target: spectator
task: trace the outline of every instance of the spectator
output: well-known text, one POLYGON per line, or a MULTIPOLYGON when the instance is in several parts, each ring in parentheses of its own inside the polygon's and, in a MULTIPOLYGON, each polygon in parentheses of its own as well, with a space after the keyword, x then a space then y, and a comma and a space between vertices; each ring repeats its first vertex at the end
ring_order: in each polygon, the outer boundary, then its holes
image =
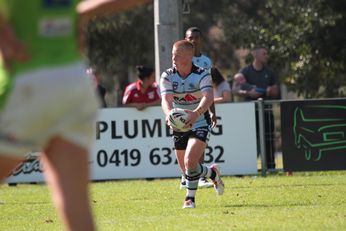
MULTIPOLYGON (((192 60, 193 64, 201 68, 207 69, 209 72, 212 66, 212 62, 211 59, 207 56, 202 54, 201 51, 203 43, 203 36, 201 30, 197 27, 191 27, 186 30, 185 35, 185 40, 189 41, 190 42, 194 45, 194 55, 192 60)), ((212 124, 210 126, 215 127, 217 122, 216 115, 215 107, 214 102, 209 109, 209 113, 211 118, 212 124)), ((205 177, 203 177, 199 180, 198 187, 202 188, 206 188, 213 187, 213 184, 209 182, 208 181, 205 177)), ((185 188, 186 186, 186 181, 184 177, 182 175, 181 180, 180 188, 185 188)), ((200 161, 201 164, 204 163, 204 155, 202 155, 200 161)))
POLYGON ((216 67, 212 67, 211 70, 211 75, 213 84, 214 96, 214 103, 226 103, 231 101, 231 89, 229 84, 224 78, 220 72, 216 67))
MULTIPOLYGON (((253 57, 253 62, 249 65, 240 70, 240 72, 235 75, 234 79, 239 79, 234 82, 234 89, 237 82, 245 82, 250 85, 255 86, 250 89, 237 92, 233 92, 244 98, 245 101, 258 100, 256 99, 263 98, 264 100, 273 99, 279 99, 279 89, 276 77, 273 71, 269 69, 266 65, 269 57, 268 52, 266 48, 262 46, 253 48, 251 53, 253 57), (242 80, 243 77, 246 81, 242 80)), ((271 105, 265 106, 265 129, 266 151, 266 164, 268 169, 275 169, 275 165, 274 124, 274 117, 272 111, 271 105)), ((258 115, 256 112, 257 128, 258 126, 258 115)))
POLYGON ((123 105, 132 107, 136 107, 138 110, 142 110, 149 106, 160 105, 160 96, 157 84, 155 81, 154 69, 148 67, 142 66, 136 66, 138 80, 130 84, 126 87, 122 101, 123 105))
MULTIPOLYGON (((25 159, 24 155, 32 150, 42 150, 41 159, 44 166, 44 174, 52 192, 53 200, 66 230, 85 231, 95 229, 89 198, 88 184, 89 180, 89 164, 88 157, 94 134, 94 125, 98 105, 92 86, 85 76, 85 69, 76 44, 76 34, 74 28, 77 21, 76 9, 77 1, 46 1, 38 0, 22 1, 2 0, 0 4, 0 133, 0 181, 8 176, 13 168, 25 159)), ((87 18, 106 9, 109 13, 127 9, 143 1, 123 0, 112 1, 108 0, 88 0, 78 4, 79 22, 87 22, 87 18)))

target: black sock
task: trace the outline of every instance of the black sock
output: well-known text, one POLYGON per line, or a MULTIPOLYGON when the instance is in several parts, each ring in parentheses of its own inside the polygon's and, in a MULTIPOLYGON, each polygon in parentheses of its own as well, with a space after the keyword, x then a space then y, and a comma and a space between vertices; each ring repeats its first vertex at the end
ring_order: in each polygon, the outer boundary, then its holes
POLYGON ((210 178, 213 180, 215 180, 216 174, 217 173, 213 170, 212 169, 210 178))
POLYGON ((185 197, 185 201, 190 200, 193 202, 195 202, 195 198, 193 197, 185 197))

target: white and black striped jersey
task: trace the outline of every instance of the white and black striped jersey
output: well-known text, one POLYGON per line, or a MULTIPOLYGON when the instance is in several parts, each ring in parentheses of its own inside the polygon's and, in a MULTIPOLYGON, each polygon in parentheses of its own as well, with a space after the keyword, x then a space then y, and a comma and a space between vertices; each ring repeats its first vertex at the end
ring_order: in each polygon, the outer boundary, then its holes
MULTIPOLYGON (((209 70, 204 69, 193 65, 191 72, 186 78, 182 78, 174 67, 169 69, 162 73, 160 80, 160 90, 162 96, 168 94, 173 94, 173 108, 180 108, 192 110, 196 109, 200 102, 203 96, 201 92, 213 89, 211 77, 209 70)), ((209 114, 207 111, 205 114, 200 116, 196 121, 192 128, 193 129, 199 127, 206 126, 210 125, 210 119, 209 114)))

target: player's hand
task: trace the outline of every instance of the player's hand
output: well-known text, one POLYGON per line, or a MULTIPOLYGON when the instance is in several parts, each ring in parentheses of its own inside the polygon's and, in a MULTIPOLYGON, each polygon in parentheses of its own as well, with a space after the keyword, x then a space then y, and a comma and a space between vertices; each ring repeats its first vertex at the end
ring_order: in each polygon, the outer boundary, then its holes
POLYGON ((214 113, 208 112, 210 113, 211 123, 211 127, 213 128, 217 125, 217 121, 216 114, 214 113))
POLYGON ((25 45, 18 39, 12 28, 8 23, 4 23, 0 29, 0 51, 2 58, 4 61, 6 68, 10 68, 12 63, 18 61, 22 62, 27 60, 31 57, 30 56, 25 45))
POLYGON ((185 109, 185 111, 189 114, 188 119, 185 126, 183 127, 186 128, 191 128, 192 126, 195 122, 199 116, 198 117, 198 113, 191 110, 185 109))

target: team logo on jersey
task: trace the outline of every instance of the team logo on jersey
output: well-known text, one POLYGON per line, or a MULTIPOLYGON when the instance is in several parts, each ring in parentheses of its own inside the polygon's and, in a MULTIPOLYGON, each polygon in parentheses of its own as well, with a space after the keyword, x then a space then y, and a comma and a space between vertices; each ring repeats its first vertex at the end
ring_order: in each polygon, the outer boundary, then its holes
POLYGON ((173 90, 177 90, 178 86, 178 82, 173 82, 173 90))
POLYGON ((43 37, 61 37, 71 35, 73 32, 73 22, 71 18, 67 17, 50 17, 46 18, 41 18, 39 22, 38 28, 39 34, 43 37))

